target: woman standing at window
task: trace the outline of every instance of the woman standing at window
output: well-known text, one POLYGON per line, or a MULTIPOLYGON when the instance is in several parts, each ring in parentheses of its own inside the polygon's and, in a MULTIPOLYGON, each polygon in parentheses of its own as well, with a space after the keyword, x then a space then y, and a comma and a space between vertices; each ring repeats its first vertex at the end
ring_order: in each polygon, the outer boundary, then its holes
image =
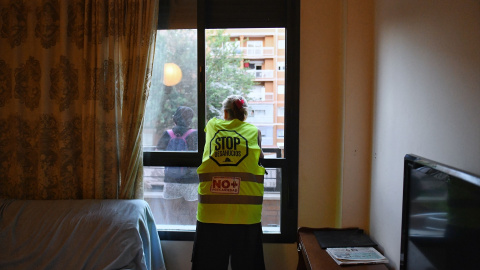
POLYGON ((244 122, 247 116, 248 102, 242 97, 235 94, 226 98, 223 103, 224 120, 213 118, 206 124, 206 143, 201 166, 197 170, 200 181, 198 190, 199 198, 197 217, 197 225, 192 260, 192 269, 227 269, 230 259, 232 269, 265 269, 263 253, 261 218, 264 188, 264 178, 265 170, 259 163, 259 159, 264 157, 261 148, 261 133, 254 125, 244 122))

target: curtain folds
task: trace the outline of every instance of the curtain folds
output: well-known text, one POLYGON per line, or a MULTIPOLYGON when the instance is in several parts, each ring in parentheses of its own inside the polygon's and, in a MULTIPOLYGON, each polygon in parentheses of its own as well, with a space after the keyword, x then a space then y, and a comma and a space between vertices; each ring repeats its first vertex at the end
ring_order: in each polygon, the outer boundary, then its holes
POLYGON ((158 0, 112 0, 104 1, 82 0, 13 0, 0 2, 0 197, 27 199, 122 199, 139 198, 143 197, 141 136, 144 110, 150 84, 158 10, 158 0))

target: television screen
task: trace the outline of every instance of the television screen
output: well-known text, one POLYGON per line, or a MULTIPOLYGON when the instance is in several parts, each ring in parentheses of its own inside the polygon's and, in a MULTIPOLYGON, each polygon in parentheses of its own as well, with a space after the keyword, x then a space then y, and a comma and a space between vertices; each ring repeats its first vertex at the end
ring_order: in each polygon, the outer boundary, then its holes
POLYGON ((414 155, 409 154, 404 157, 404 180, 403 203, 401 254, 400 268, 408 270, 480 269, 480 177, 476 175, 414 155))

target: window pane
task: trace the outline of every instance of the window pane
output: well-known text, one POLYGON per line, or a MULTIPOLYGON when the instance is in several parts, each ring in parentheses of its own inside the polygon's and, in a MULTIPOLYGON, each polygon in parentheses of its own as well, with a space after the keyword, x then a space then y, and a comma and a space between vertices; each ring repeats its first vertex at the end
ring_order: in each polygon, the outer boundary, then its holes
POLYGON ((198 176, 196 172, 196 167, 162 167, 144 166, 144 198, 149 204, 152 210, 158 229, 165 230, 195 230, 198 193, 197 194, 198 182, 198 176))
POLYGON ((197 151, 198 147, 197 132, 198 125, 197 116, 197 31, 193 29, 183 29, 179 30, 161 30, 157 31, 156 45, 151 87, 146 107, 143 135, 143 141, 144 151, 197 151), (181 137, 186 133, 185 138, 180 138, 178 142, 186 141, 186 147, 181 143, 169 144, 171 136, 167 130, 172 130, 174 135, 181 137), (191 134, 187 134, 188 129, 193 129, 191 134))
POLYGON ((281 169, 277 168, 266 168, 268 175, 265 175, 264 190, 265 188, 263 205, 262 212, 262 225, 264 233, 279 233, 280 231, 281 210, 280 197, 282 177, 281 178, 282 173, 281 169))
MULTIPOLYGON (((221 109, 221 103, 228 95, 235 94, 244 96, 249 103, 249 114, 246 121, 256 125, 262 132, 262 148, 276 150, 284 148, 284 140, 276 136, 278 128, 284 130, 284 123, 285 115, 278 115, 278 108, 285 107, 284 91, 285 87, 285 49, 283 45, 285 41, 285 28, 258 28, 236 29, 214 29, 206 30, 206 62, 205 66, 206 88, 206 121, 214 117, 223 118, 223 113, 221 109)), ((283 154, 278 157, 282 158, 283 154)))
MULTIPOLYGON (((175 169, 171 167, 151 166, 144 166, 144 198, 149 204, 152 210, 158 229, 162 230, 189 231, 195 230, 197 205, 197 197, 198 179, 195 167, 178 168, 184 170, 183 176, 183 181, 172 181, 170 169, 175 169)), ((265 233, 280 233, 280 196, 282 179, 281 169, 277 168, 267 168, 264 185, 265 190, 262 214, 262 224, 265 233)), ((267 155, 280 155, 280 153, 268 152, 267 155)))
POLYGON ((284 138, 284 130, 282 129, 277 129, 277 138, 282 139, 284 138))
POLYGON ((187 170, 193 171, 199 163, 205 139, 203 130, 205 122, 214 117, 222 118, 221 103, 229 94, 242 94, 251 106, 247 120, 262 130, 263 150, 266 159, 261 161, 269 173, 265 177, 265 190, 262 215, 262 223, 266 241, 294 241, 297 227, 296 193, 282 194, 282 186, 295 190, 298 166, 296 161, 290 162, 289 157, 297 157, 298 127, 298 115, 289 113, 298 109, 298 94, 289 90, 298 88, 297 62, 291 61, 298 52, 298 44, 292 41, 299 39, 298 28, 292 27, 289 31, 289 61, 286 61, 285 28, 236 28, 241 27, 278 27, 296 24, 299 14, 291 11, 299 9, 298 5, 287 14, 286 3, 271 5, 252 16, 256 20, 248 20, 249 15, 241 10, 252 10, 253 2, 242 2, 233 9, 224 1, 207 1, 188 0, 184 1, 160 1, 158 29, 152 85, 147 105, 144 123, 144 163, 145 197, 154 213, 159 233, 166 240, 193 240, 198 200, 186 200, 197 195, 198 178, 192 183, 169 182, 169 178, 177 179, 173 175, 190 175, 179 170, 170 170, 169 166, 188 166, 187 170), (165 145, 168 138, 165 132, 174 128, 173 115, 179 106, 190 106, 194 113, 190 128, 197 129, 196 144, 187 150, 197 153, 170 152, 165 145), (182 77, 178 83, 165 77, 167 63, 175 63, 182 72, 182 77), (285 136, 293 143, 288 150, 289 156, 284 157, 284 124, 286 120, 292 127, 285 136), (204 43, 199 46, 206 49, 197 56, 197 42, 204 43), (285 93, 288 97, 288 109, 279 109, 285 107, 285 93), (205 31, 206 35, 198 40, 196 35, 205 31), (198 30, 179 30, 197 28, 197 21, 201 22, 198 30), (285 77, 289 76, 289 87, 285 86, 285 77), (212 30, 212 28, 229 28, 233 29, 212 30), (193 59, 190 63, 184 59, 193 59), (282 178, 289 180, 282 183, 282 178), (198 145, 197 139, 203 144, 198 145), (198 63, 198 56, 202 63, 198 63))

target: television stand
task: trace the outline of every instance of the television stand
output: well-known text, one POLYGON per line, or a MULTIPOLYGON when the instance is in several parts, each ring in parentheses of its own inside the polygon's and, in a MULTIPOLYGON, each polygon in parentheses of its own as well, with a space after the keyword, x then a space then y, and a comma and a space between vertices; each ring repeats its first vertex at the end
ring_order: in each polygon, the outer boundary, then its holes
POLYGON ((314 234, 315 231, 320 229, 302 227, 298 229, 297 249, 298 251, 298 261, 297 270, 315 270, 319 269, 324 270, 335 270, 347 268, 349 270, 387 270, 388 268, 383 264, 365 264, 342 266, 338 265, 325 250, 321 248, 314 234))

